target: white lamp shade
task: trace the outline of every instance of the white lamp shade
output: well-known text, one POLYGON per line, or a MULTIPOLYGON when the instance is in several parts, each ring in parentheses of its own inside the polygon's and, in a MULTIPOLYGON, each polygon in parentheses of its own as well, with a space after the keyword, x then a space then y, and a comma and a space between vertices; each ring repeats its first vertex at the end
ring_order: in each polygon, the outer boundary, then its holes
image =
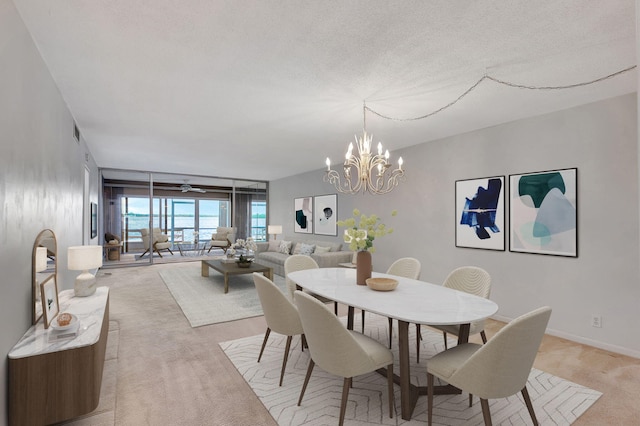
POLYGON ((36 260, 35 264, 36 272, 41 272, 47 269, 47 248, 45 247, 37 247, 36 250, 36 260))
POLYGON ((282 233, 282 226, 280 225, 268 225, 268 234, 275 235, 283 234, 282 233))
POLYGON ((89 246, 73 246, 68 248, 68 270, 87 270, 100 267, 102 266, 102 252, 103 250, 102 246, 96 245, 89 246))

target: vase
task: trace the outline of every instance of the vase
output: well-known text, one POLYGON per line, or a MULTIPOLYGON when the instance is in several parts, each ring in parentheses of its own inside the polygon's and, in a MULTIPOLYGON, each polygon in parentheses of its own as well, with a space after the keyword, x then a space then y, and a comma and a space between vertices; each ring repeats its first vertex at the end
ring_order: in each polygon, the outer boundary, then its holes
POLYGON ((370 278, 372 273, 372 259, 370 251, 357 251, 356 269, 356 273, 357 277, 356 283, 359 285, 366 285, 366 279, 370 278))

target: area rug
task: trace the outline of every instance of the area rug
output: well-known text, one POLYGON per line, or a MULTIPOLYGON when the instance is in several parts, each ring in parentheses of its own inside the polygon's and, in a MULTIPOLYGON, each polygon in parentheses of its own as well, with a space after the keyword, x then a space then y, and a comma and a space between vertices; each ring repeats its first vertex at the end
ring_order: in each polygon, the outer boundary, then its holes
MULTIPOLYGON (((278 386, 280 372, 286 338, 272 333, 261 362, 257 364, 257 358, 264 335, 259 335, 221 343, 222 349, 279 425, 317 425, 338 424, 343 379, 324 372, 318 366, 314 370, 301 405, 297 407, 297 402, 308 364, 308 351, 301 352, 299 337, 294 339, 282 387, 278 386)), ((570 425, 600 397, 601 393, 533 368, 527 385, 540 425, 570 425)), ((385 425, 423 425, 427 423, 427 396, 420 397, 410 421, 406 421, 398 416, 400 408, 400 387, 395 387, 394 418, 390 419, 387 403, 386 378, 376 372, 354 378, 349 397, 345 420, 346 425, 380 424, 385 425)), ((439 395, 434 398, 433 425, 484 425, 480 401, 475 397, 473 406, 468 408, 468 394, 455 395, 439 395)), ((531 425, 531 419, 520 394, 507 398, 489 401, 494 425, 531 425)), ((415 357, 415 345, 411 347, 411 363, 412 383, 426 387, 426 363, 430 357, 444 349, 442 334, 424 326, 422 332, 421 362, 417 363, 415 357)), ((374 314, 367 313, 365 333, 383 343, 388 342, 387 332, 388 324, 387 319, 374 314)), ((415 343, 415 327, 410 327, 411 333, 409 341, 415 343)), ((397 343, 393 344, 394 357, 398 357, 397 343)), ((397 360, 393 372, 400 372, 397 360)), ((455 345, 455 340, 450 340, 449 346, 455 345)))
MULTIPOLYGON (((263 313, 259 299, 257 295, 251 274, 229 276, 229 292, 224 294, 224 277, 210 268, 210 277, 201 277, 201 262, 193 262, 193 267, 170 269, 159 272, 162 279, 186 317, 192 327, 196 327, 263 315, 263 313)), ((284 278, 274 274, 274 282, 283 292, 286 287, 284 278)))

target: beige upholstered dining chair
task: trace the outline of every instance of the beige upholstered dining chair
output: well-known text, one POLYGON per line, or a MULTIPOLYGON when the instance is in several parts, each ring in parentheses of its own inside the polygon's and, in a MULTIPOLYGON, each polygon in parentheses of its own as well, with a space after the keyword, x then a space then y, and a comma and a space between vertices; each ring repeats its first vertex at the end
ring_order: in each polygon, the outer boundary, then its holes
MULTIPOLYGON (((317 269, 320 267, 314 259, 307 255, 290 255, 285 261, 284 266, 285 276, 285 280, 292 302, 294 293, 298 288, 295 282, 288 278, 289 274, 296 271, 312 269, 317 269)), ((338 303, 317 295, 312 295, 323 303, 334 302, 334 313, 338 315, 338 303)))
POLYGON ((508 324, 497 333, 484 345, 465 343, 444 351, 429 359, 427 366, 428 406, 428 424, 432 425, 433 407, 433 393, 434 377, 437 377, 462 390, 470 393, 470 404, 472 394, 480 397, 485 425, 492 425, 488 399, 503 398, 521 392, 534 425, 538 424, 530 397, 526 387, 527 381, 551 314, 551 307, 542 307, 519 317, 508 324))
POLYGON ((331 314, 330 310, 322 303, 311 295, 297 290, 294 297, 308 344, 310 355, 310 359, 306 375, 298 402, 300 407, 307 386, 315 364, 327 372, 344 378, 339 423, 343 425, 349 390, 353 377, 375 371, 380 368, 386 367, 388 392, 389 416, 393 417, 393 355, 391 351, 375 340, 358 332, 347 330, 339 318, 331 314))
MULTIPOLYGON (((170 248, 171 244, 167 235, 163 233, 160 228, 153 228, 152 233, 153 237, 152 246, 153 251, 157 253, 161 258, 162 256, 159 250, 168 250, 173 256, 173 253, 170 248)), ((151 236, 148 228, 140 229, 142 240, 145 250, 140 256, 140 258, 149 252, 149 245, 151 236)))
MULTIPOLYGON (((443 286, 468 293, 485 298, 489 298, 491 289, 491 278, 488 272, 482 268, 471 266, 465 266, 453 270, 445 280, 443 286)), ((458 336, 460 325, 435 325, 430 327, 443 331, 445 349, 447 349, 447 333, 458 336)), ((484 320, 470 323, 470 336, 480 332, 483 343, 487 343, 487 339, 484 329, 484 320)))
POLYGON ((305 342, 302 325, 299 317, 297 308, 293 303, 270 279, 266 278, 263 274, 253 272, 253 278, 254 282, 264 314, 265 320, 267 324, 267 328, 257 362, 260 362, 262 356, 271 331, 287 336, 286 344, 280 377, 279 386, 282 386, 284 374, 292 341, 293 335, 301 335, 302 341, 302 347, 304 348, 305 342))
MULTIPOLYGON (((420 276, 421 270, 421 264, 416 258, 406 257, 395 260, 386 272, 388 274, 417 280, 420 276)), ((392 348, 392 330, 393 322, 392 318, 388 318, 389 326, 389 348, 392 348)), ((364 330, 364 311, 362 321, 364 330)))

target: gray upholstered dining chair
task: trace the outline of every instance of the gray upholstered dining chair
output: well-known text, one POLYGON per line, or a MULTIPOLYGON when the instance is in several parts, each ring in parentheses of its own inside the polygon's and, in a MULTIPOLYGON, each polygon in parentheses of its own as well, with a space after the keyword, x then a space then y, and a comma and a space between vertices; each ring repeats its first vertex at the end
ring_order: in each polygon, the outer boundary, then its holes
MULTIPOLYGON (((314 259, 307 255, 291 255, 285 260, 284 267, 286 284, 292 301, 294 293, 298 288, 296 283, 292 280, 288 278, 289 274, 296 271, 312 269, 317 269, 320 267, 314 259)), ((336 316, 338 313, 338 303, 329 299, 317 295, 313 295, 318 299, 324 303, 333 302, 334 304, 334 312, 336 316)))
MULTIPOLYGON (((491 286, 491 278, 489 273, 485 270, 481 268, 473 266, 466 266, 457 268, 451 272, 445 280, 443 286, 475 295, 480 297, 487 298, 490 296, 491 286)), ((460 325, 430 325, 430 327, 443 331, 445 350, 448 346, 447 341, 447 333, 458 336, 460 325)), ((486 334, 484 330, 484 320, 470 323, 469 336, 480 333, 483 343, 487 342, 486 334)), ((420 334, 419 326, 418 328, 418 334, 420 334)))
POLYGON ((484 345, 465 343, 439 353, 428 360, 427 367, 428 406, 428 424, 432 425, 433 407, 433 395, 434 377, 438 377, 453 386, 469 393, 471 406, 471 394, 480 397, 485 425, 492 425, 488 399, 503 398, 521 392, 534 425, 538 424, 526 384, 551 314, 551 307, 542 307, 521 316, 507 324, 484 345))
MULTIPOLYGON (((386 273, 391 275, 418 280, 421 272, 421 264, 417 259, 409 257, 396 259, 388 269, 386 273)), ((392 348, 392 330, 393 322, 392 318, 388 318, 389 326, 389 348, 392 348)), ((364 330, 364 310, 363 313, 363 317, 362 321, 364 330)))
POLYGON ((308 344, 310 359, 307 371, 298 402, 300 407, 307 386, 315 364, 327 372, 344 378, 339 420, 339 424, 343 425, 349 392, 353 377, 372 372, 382 368, 386 367, 388 392, 389 416, 393 417, 393 354, 389 349, 372 338, 346 328, 338 317, 332 314, 328 307, 311 295, 297 290, 294 297, 308 344))
POLYGON ((257 362, 260 362, 262 356, 271 331, 287 336, 286 344, 280 377, 279 385, 282 386, 283 379, 293 335, 301 335, 303 350, 305 345, 305 340, 303 332, 302 324, 299 317, 297 308, 289 298, 269 279, 262 274, 254 272, 253 277, 254 282, 264 314, 265 319, 267 324, 267 328, 257 362))

